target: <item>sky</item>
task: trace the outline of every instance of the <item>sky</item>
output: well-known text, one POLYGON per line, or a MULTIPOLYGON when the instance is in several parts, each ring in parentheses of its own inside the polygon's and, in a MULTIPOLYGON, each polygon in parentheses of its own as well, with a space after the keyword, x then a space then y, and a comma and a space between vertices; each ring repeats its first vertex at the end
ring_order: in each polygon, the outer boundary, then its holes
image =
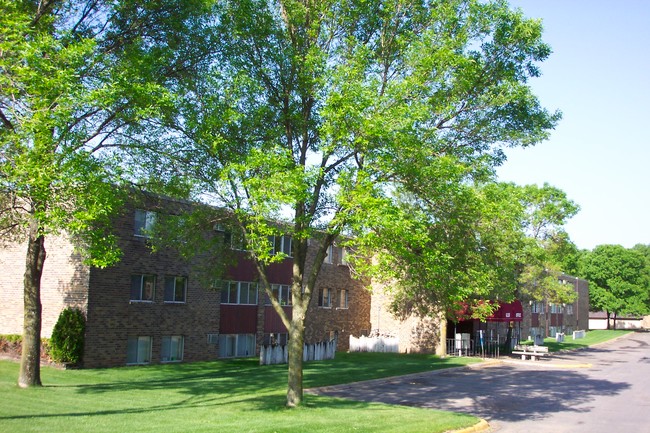
POLYGON ((531 80, 530 84, 543 106, 552 111, 559 109, 564 116, 548 140, 531 148, 506 150, 508 160, 497 171, 500 180, 524 185, 548 183, 566 192, 568 197, 580 206, 582 210, 564 227, 578 248, 590 250, 600 244, 618 244, 630 249, 636 244, 650 244, 650 0, 510 0, 511 6, 520 8, 527 17, 542 19, 544 30, 543 38, 552 48, 553 54, 540 65, 542 76, 531 80))

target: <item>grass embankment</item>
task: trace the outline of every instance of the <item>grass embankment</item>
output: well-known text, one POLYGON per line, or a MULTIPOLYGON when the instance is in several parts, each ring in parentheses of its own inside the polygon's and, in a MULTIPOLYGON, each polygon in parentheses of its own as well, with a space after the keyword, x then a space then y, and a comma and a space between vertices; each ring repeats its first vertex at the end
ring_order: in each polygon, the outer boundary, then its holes
POLYGON ((570 334, 565 336, 565 341, 560 343, 555 340, 555 338, 546 338, 544 341, 544 345, 549 347, 549 352, 555 352, 565 350, 575 350, 584 348, 608 341, 633 332, 628 330, 593 330, 587 332, 585 337, 581 339, 573 340, 570 334))
MULTIPOLYGON (((62 370, 46 367, 42 368, 43 388, 19 389, 16 385, 19 363, 0 360, 0 394, 4 398, 0 407, 0 431, 19 432, 199 432, 438 432, 470 426, 477 422, 477 418, 467 415, 416 408, 367 403, 309 395, 305 395, 305 406, 292 410, 284 408, 286 385, 286 366, 259 366, 255 358, 186 364, 173 364, 93 370, 62 370)), ((339 353, 336 360, 308 363, 305 368, 305 388, 323 386, 471 364, 477 360, 464 358, 439 359, 435 356, 362 353, 352 354, 339 353)))

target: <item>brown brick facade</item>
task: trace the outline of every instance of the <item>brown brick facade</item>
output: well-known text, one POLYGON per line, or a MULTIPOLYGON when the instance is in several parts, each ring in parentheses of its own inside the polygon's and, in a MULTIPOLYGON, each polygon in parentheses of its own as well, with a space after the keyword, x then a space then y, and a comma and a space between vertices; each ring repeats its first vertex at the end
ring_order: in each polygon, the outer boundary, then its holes
MULTIPOLYGON (((84 367, 107 367, 127 364, 128 338, 149 337, 151 342, 151 363, 160 363, 163 337, 183 336, 183 361, 190 362, 217 359, 220 347, 214 337, 210 342, 207 335, 219 336, 222 323, 221 314, 230 308, 227 324, 232 333, 237 333, 239 328, 255 334, 256 352, 270 330, 264 325, 275 321, 266 314, 278 315, 266 306, 263 290, 259 291, 257 307, 252 306, 252 329, 235 322, 241 311, 250 310, 251 306, 227 305, 221 306, 220 292, 202 283, 193 273, 192 263, 187 263, 173 250, 151 252, 145 237, 135 235, 135 206, 131 206, 115 221, 114 228, 123 254, 121 262, 104 269, 85 267, 66 238, 47 239, 47 257, 42 280, 43 325, 42 336, 49 337, 60 312, 66 305, 79 306, 87 315, 84 367), (155 290, 151 300, 131 300, 131 280, 134 275, 155 276, 155 290), (165 276, 187 277, 187 286, 184 302, 165 302, 165 276)), ((306 321, 306 342, 320 341, 334 333, 339 336, 339 350, 348 350, 348 336, 369 329, 369 315, 370 295, 363 283, 351 277, 349 268, 337 256, 335 264, 324 263, 306 321), (318 308, 318 291, 325 287, 336 293, 347 289, 348 307, 318 308)), ((24 270, 24 246, 14 245, 0 250, 0 262, 5 270, 0 277, 2 304, 0 308, 0 334, 22 334, 22 274, 24 270)), ((241 259, 230 272, 230 279, 255 282, 258 278, 251 265, 241 259)), ((286 284, 291 280, 291 258, 275 266, 270 273, 271 283, 286 284)), ((154 208, 174 211, 174 207, 186 207, 186 203, 156 201, 154 208)), ((250 313, 246 313, 247 320, 251 320, 250 313)))

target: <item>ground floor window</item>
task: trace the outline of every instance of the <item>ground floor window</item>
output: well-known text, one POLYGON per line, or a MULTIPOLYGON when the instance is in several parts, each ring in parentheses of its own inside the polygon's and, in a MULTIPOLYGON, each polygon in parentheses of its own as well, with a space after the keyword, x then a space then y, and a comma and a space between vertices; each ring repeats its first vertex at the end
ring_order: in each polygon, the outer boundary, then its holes
POLYGON ((161 362, 178 362, 183 360, 184 340, 184 336, 162 336, 161 357, 161 362))
POLYGON ((288 341, 288 333, 265 333, 264 336, 264 340, 263 345, 266 346, 272 345, 272 346, 276 345, 280 345, 282 346, 287 345, 288 341))
POLYGON ((255 356, 256 352, 255 334, 223 334, 219 336, 219 357, 223 358, 234 357, 244 357, 255 356))
POLYGON ((127 352, 127 364, 146 364, 151 362, 152 337, 148 336, 136 336, 132 337, 128 337, 127 352))

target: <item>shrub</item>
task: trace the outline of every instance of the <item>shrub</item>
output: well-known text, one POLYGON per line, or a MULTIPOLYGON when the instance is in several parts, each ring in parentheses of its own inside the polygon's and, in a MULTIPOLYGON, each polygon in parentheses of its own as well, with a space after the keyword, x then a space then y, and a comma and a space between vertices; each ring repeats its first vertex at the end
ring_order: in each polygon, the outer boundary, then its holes
POLYGON ((49 353, 53 360, 57 362, 76 364, 80 363, 83 354, 85 327, 85 318, 82 311, 76 308, 71 308, 67 307, 62 311, 53 330, 50 340, 50 344, 49 353))

